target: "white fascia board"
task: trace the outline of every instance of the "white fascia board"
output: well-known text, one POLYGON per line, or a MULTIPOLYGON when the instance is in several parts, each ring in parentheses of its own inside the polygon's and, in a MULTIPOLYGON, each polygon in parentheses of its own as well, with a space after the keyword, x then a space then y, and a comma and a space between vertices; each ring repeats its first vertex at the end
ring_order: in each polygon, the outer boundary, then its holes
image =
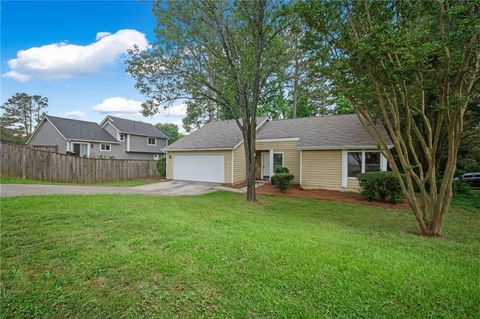
MULTIPOLYGON (((269 120, 267 117, 266 119, 261 122, 261 123, 256 126, 256 131, 258 131, 263 125, 269 121, 269 120)), ((243 142, 243 137, 240 142, 233 147, 233 150, 236 150, 243 142)), ((258 141, 257 139, 256 141, 258 141)))
POLYGON ((299 138, 297 137, 295 138, 281 138, 263 139, 256 139, 256 142, 284 142, 295 141, 299 141, 299 138))
POLYGON ((270 120, 267 118, 259 124, 257 125, 256 130, 257 131, 267 122, 270 120))
POLYGON ((119 142, 115 141, 111 141, 95 140, 77 139, 70 139, 67 141, 76 142, 81 142, 98 143, 116 144, 120 144, 119 142))
MULTIPOLYGON (((299 141, 299 138, 297 137, 295 138, 282 138, 264 139, 256 139, 256 143, 263 142, 286 142, 295 141, 299 141)), ((243 142, 243 138, 236 146, 235 144, 234 150, 238 148, 243 142)))
POLYGON ((183 152, 196 151, 194 152, 205 151, 231 151, 234 149, 230 148, 207 148, 203 149, 167 149, 167 152, 175 152, 179 151, 183 152))
POLYGON ((236 150, 243 142, 243 138, 239 143, 234 146, 233 150, 236 150))
POLYGON ((27 144, 29 144, 30 141, 37 132, 40 127, 43 123, 44 121, 48 121, 53 127, 61 136, 65 141, 69 141, 65 137, 56 127, 48 118, 49 117, 45 116, 43 118, 36 127, 34 131, 29 138, 26 143, 27 144))
MULTIPOLYGON (((299 147, 296 149, 303 150, 357 150, 361 150, 366 149, 373 150, 371 149, 377 150, 379 149, 377 145, 365 145, 361 146, 355 145, 357 146, 333 146, 313 147, 299 147)), ((388 145, 389 149, 393 148, 393 145, 388 145)))
MULTIPOLYGON (((103 128, 109 121, 114 122, 108 114, 100 123, 101 127, 103 128)), ((112 122, 111 124, 113 125, 112 122)))

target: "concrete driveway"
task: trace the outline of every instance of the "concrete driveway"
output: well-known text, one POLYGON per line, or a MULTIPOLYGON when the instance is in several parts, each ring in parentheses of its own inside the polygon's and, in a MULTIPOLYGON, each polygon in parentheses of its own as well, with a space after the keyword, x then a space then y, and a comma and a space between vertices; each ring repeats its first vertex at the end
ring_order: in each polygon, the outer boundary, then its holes
POLYGON ((40 195, 71 194, 103 194, 108 193, 135 194, 177 196, 186 195, 198 195, 215 191, 215 187, 220 184, 215 183, 211 183, 187 181, 168 181, 132 187, 117 187, 95 186, 58 185, 28 184, 4 184, 0 185, 0 197, 40 195))

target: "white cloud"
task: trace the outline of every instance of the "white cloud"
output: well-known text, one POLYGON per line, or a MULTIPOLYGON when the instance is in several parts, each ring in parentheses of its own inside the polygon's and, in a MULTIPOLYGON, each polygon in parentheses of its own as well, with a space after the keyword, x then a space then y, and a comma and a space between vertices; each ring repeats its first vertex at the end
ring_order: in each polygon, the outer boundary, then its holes
POLYGON ((141 104, 142 102, 122 97, 112 97, 104 100, 100 103, 94 106, 92 109, 100 113, 105 113, 112 114, 129 119, 133 119, 153 124, 160 123, 172 123, 177 124, 181 132, 184 133, 182 118, 186 116, 186 104, 180 104, 174 105, 166 109, 162 109, 159 113, 149 117, 145 117, 140 113, 141 109, 141 104))
POLYGON ((161 111, 167 115, 171 116, 184 117, 186 114, 186 108, 187 108, 186 104, 182 104, 173 105, 161 111))
POLYGON ((138 31, 130 29, 124 29, 112 34, 105 32, 101 32, 97 33, 95 42, 87 45, 76 45, 63 42, 50 44, 18 51, 17 57, 8 61, 9 71, 2 75, 22 82, 28 81, 33 78, 47 79, 49 80, 70 78, 81 75, 95 73, 105 66, 112 65, 130 48, 135 44, 144 51, 148 46, 148 42, 144 34, 138 31))
POLYGON ((96 39, 97 41, 107 36, 111 35, 111 33, 109 32, 98 32, 96 35, 96 39))
POLYGON ((142 110, 141 105, 142 102, 121 97, 111 97, 113 98, 108 98, 99 104, 93 106, 93 110, 103 113, 138 113, 142 110))
POLYGON ((68 118, 79 119, 85 119, 86 117, 85 113, 83 111, 77 110, 71 110, 73 111, 69 111, 65 112, 65 116, 70 117, 68 118))

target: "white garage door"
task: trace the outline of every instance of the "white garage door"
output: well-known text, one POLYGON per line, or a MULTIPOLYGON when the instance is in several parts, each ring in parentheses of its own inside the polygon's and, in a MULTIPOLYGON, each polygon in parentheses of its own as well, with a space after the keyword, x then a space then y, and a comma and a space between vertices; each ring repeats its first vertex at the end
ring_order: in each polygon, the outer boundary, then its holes
POLYGON ((176 154, 174 157, 174 179, 179 180, 214 182, 224 183, 224 155, 220 154, 176 154))

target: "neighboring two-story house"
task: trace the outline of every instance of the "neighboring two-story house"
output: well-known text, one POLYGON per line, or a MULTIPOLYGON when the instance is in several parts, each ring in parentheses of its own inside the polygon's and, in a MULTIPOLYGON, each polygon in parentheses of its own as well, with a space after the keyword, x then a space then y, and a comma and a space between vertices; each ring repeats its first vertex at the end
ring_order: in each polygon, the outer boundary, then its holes
POLYGON ((94 158, 136 159, 149 160, 154 160, 158 159, 165 154, 165 148, 167 145, 167 136, 151 124, 112 116, 108 116, 99 124, 93 122, 63 118, 47 115, 40 122, 26 144, 37 146, 56 146, 59 153, 76 155, 94 158))

